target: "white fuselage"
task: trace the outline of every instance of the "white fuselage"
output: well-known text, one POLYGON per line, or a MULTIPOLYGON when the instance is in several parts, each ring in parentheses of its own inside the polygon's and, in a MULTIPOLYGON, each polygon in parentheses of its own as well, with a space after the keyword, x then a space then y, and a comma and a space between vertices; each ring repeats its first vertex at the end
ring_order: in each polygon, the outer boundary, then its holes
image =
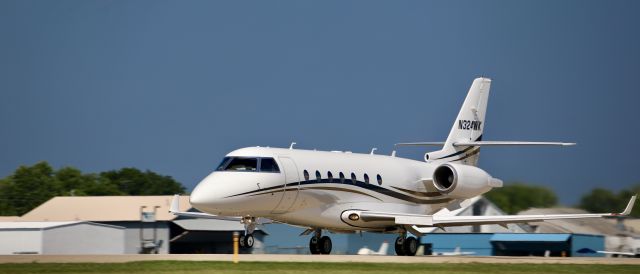
POLYGON ((433 187, 431 180, 436 164, 383 155, 257 147, 250 147, 233 151, 226 156, 230 159, 254 159, 273 158, 277 163, 279 172, 267 172, 242 168, 238 170, 218 170, 213 172, 199 183, 193 191, 190 199, 192 206, 206 213, 228 216, 266 217, 276 221, 300 226, 345 231, 365 230, 382 231, 393 229, 394 223, 387 221, 362 223, 349 220, 343 213, 348 210, 354 210, 390 212, 401 212, 409 214, 432 214, 456 200, 446 194, 442 194, 433 187))

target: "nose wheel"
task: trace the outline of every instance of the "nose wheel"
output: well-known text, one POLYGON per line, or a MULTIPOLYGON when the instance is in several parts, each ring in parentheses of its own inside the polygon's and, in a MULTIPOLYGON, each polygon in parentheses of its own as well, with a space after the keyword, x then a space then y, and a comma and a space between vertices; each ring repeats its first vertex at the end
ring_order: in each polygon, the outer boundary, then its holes
POLYGON ((253 217, 244 217, 240 222, 244 224, 245 230, 244 235, 240 236, 239 241, 239 243, 240 247, 245 248, 252 248, 254 244, 255 238, 254 240, 253 232, 255 231, 256 225, 255 218, 253 217))
POLYGON ((330 254, 332 249, 332 242, 329 236, 321 236, 321 230, 316 230, 316 231, 310 240, 309 246, 311 255, 312 254, 330 254))
POLYGON ((406 235, 402 235, 398 237, 397 236, 395 243, 395 251, 398 256, 415 256, 417 251, 418 246, 418 242, 416 238, 414 237, 406 237, 406 235))
POLYGON ((252 234, 246 234, 248 235, 244 235, 240 236, 239 241, 240 246, 244 248, 252 248, 255 240, 252 234))

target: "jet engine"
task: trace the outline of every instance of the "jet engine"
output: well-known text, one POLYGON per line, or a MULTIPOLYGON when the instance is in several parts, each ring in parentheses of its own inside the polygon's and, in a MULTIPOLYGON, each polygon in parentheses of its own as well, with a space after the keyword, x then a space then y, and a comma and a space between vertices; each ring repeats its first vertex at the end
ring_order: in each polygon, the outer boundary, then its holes
POLYGON ((473 166, 449 163, 445 163, 437 167, 433 174, 433 186, 442 194, 446 194, 453 198, 470 198, 484 193, 495 187, 502 187, 503 182, 499 179, 491 177, 488 173, 481 169, 473 166))

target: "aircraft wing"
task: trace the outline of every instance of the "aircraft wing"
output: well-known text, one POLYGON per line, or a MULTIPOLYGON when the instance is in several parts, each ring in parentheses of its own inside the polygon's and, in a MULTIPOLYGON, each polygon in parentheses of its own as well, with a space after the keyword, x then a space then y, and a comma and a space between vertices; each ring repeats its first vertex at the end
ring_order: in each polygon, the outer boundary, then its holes
POLYGON ((394 220, 396 224, 403 225, 409 228, 411 232, 421 234, 426 233, 426 228, 433 227, 437 227, 441 228, 453 226, 481 225, 488 224, 496 224, 504 226, 510 223, 516 223, 537 222, 549 220, 568 219, 593 218, 612 216, 624 216, 630 214, 636 199, 637 195, 633 195, 623 212, 619 213, 576 214, 531 215, 514 215, 492 216, 453 216, 431 215, 407 214, 403 214, 380 212, 362 211, 358 213, 361 220, 365 222, 372 221, 394 220))

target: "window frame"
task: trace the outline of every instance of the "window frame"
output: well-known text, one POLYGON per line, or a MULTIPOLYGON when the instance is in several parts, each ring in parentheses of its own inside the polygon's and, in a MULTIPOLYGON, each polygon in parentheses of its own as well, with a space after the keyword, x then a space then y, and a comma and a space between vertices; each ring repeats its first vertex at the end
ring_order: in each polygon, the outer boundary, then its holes
POLYGON ((257 172, 264 173, 280 173, 280 167, 278 163, 274 157, 258 157, 258 167, 257 172), (273 160, 274 163, 276 168, 277 168, 277 171, 262 171, 262 160, 265 159, 269 159, 273 160))
POLYGON ((353 185, 354 183, 354 186, 357 182, 357 177, 353 171, 351 174, 351 181, 353 185))
POLYGON ((321 183, 321 174, 317 169, 315 173, 316 177, 316 181, 319 183, 321 183))
POLYGON ((383 177, 379 174, 378 173, 376 177, 378 184, 379 185, 381 186, 383 182, 382 178, 383 177))
POLYGON ((245 172, 268 173, 281 173, 280 166, 278 162, 275 157, 262 157, 240 156, 224 156, 223 160, 215 171, 230 172, 245 172), (227 168, 231 162, 236 159, 256 159, 256 170, 227 170, 227 168), (262 159, 272 159, 277 167, 278 171, 262 171, 261 168, 262 163, 262 159))
POLYGON ((364 182, 367 184, 371 183, 370 182, 369 177, 367 173, 364 173, 364 182))
POLYGON ((340 180, 339 178, 340 183, 345 183, 345 177, 343 172, 339 172, 339 176, 340 180))

